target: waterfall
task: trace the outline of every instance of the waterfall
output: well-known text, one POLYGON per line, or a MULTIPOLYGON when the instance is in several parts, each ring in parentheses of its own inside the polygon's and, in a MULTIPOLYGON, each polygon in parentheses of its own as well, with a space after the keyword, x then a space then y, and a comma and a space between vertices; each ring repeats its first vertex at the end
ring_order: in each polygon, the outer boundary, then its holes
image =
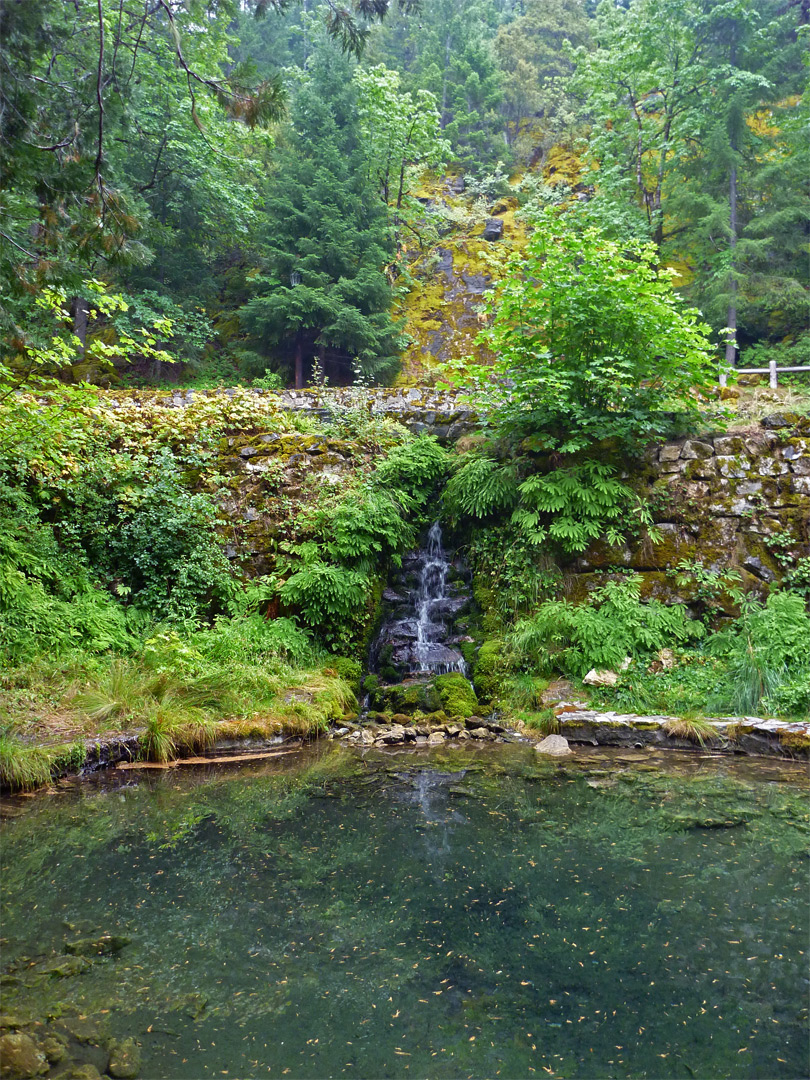
POLYGON ((466 664, 458 646, 461 642, 473 640, 465 635, 465 620, 470 604, 469 589, 452 558, 443 548, 440 523, 436 521, 429 529, 424 546, 404 557, 402 568, 394 573, 391 584, 382 595, 386 604, 386 618, 371 653, 371 667, 396 672, 398 678, 419 678, 456 672, 467 675, 466 664))
POLYGON ((446 582, 449 563, 442 547, 441 525, 436 520, 429 530, 426 547, 423 551, 423 557, 416 599, 416 640, 413 650, 417 673, 444 674, 456 671, 466 674, 466 665, 461 653, 445 644, 447 629, 443 621, 435 621, 434 616, 440 616, 456 603, 447 596, 446 582))

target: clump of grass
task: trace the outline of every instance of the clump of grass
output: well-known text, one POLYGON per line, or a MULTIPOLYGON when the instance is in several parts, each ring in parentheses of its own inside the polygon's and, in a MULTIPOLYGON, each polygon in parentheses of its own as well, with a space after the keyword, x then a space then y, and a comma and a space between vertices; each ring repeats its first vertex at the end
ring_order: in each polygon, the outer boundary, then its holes
POLYGON ((3 735, 0 739, 0 786, 13 791, 26 791, 45 785, 50 781, 54 754, 53 749, 26 745, 18 740, 3 735))
POLYGON ((164 763, 184 752, 192 753, 207 749, 216 741, 218 724, 201 710, 190 707, 168 698, 146 717, 145 733, 141 737, 141 743, 146 759, 164 763))
POLYGON ((720 737, 716 728, 705 719, 698 717, 667 718, 662 725, 665 732, 670 736, 684 738, 703 747, 720 741, 720 737))
POLYGON ((539 712, 535 712, 528 714, 521 714, 520 717, 528 727, 544 735, 557 734, 561 731, 561 724, 559 719, 552 708, 548 708, 539 712))

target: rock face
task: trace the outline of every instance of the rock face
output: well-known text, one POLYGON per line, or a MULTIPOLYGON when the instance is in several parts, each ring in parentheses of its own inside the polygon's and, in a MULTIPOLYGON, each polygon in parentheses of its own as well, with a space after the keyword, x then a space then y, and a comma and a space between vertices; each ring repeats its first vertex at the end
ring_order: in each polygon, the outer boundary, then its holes
POLYGON ((557 734, 550 734, 534 747, 538 753, 556 757, 567 756, 573 753, 568 743, 567 739, 557 734))
POLYGON ((502 219, 493 217, 487 219, 483 234, 484 239, 491 242, 499 240, 503 235, 504 227, 504 223, 502 219))

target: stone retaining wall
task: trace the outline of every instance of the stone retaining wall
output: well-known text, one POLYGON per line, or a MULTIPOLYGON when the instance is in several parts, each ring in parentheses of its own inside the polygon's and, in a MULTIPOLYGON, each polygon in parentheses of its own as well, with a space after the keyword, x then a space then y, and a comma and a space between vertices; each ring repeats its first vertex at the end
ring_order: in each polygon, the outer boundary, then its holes
POLYGON ((115 408, 116 399, 125 396, 137 405, 151 403, 167 408, 183 408, 199 398, 233 397, 239 392, 263 396, 282 411, 309 412, 327 419, 331 416, 349 410, 360 410, 378 417, 388 417, 401 423, 415 434, 426 432, 435 435, 443 442, 451 442, 473 431, 477 425, 477 415, 470 405, 462 401, 460 393, 428 387, 330 387, 295 390, 271 391, 256 388, 246 389, 225 388, 216 390, 138 391, 123 394, 111 392, 108 402, 115 408))
POLYGON ((641 495, 650 500, 655 523, 663 539, 657 545, 643 540, 617 548, 596 543, 572 565, 567 588, 572 598, 580 598, 603 581, 601 572, 611 568, 631 569, 642 574, 645 595, 672 601, 685 591, 675 580, 675 568, 681 560, 701 561, 711 571, 737 570, 744 586, 765 588, 783 579, 786 564, 810 557, 810 417, 771 416, 744 430, 696 438, 685 438, 650 448, 641 467, 625 476, 641 495))

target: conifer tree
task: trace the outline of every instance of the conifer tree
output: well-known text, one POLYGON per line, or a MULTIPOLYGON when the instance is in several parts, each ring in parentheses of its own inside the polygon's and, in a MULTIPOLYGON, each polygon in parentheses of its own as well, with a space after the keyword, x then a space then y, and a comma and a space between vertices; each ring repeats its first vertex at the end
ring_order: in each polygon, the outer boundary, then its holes
POLYGON ((307 74, 296 91, 291 106, 291 121, 279 142, 267 194, 264 244, 265 273, 255 279, 256 294, 241 310, 242 323, 274 366, 294 369, 295 385, 301 387, 315 359, 334 382, 347 383, 358 370, 366 377, 378 378, 394 368, 398 352, 398 328, 390 317, 391 289, 383 269, 392 252, 385 208, 369 180, 359 133, 356 93, 350 62, 330 40, 319 41, 307 74))

